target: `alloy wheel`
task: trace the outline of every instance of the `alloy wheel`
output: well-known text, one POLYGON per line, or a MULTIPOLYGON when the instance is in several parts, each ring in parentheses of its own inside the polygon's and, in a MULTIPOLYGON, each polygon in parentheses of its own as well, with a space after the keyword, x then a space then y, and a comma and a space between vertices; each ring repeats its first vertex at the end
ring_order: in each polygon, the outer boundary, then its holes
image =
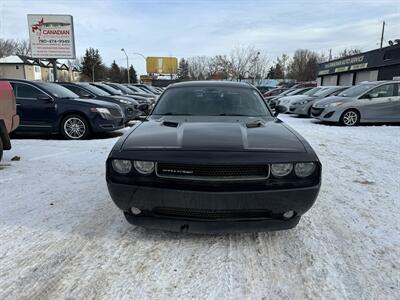
POLYGON ((76 117, 69 117, 64 123, 64 131, 67 136, 68 137, 72 139, 79 139, 85 136, 86 131, 87 129, 85 124, 80 118, 76 117))
POLYGON ((343 119, 343 124, 347 126, 354 126, 358 121, 358 114, 354 111, 347 111, 343 116, 342 121, 343 119))

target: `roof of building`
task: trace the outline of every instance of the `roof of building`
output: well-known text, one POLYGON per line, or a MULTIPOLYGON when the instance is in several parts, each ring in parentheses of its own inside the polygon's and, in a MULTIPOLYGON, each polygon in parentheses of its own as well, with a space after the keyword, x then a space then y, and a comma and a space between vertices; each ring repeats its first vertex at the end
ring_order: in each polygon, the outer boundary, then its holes
POLYGON ((16 64, 20 64, 24 63, 24 60, 20 58, 20 57, 16 55, 11 55, 13 56, 9 56, 1 58, 0 59, 0 63, 16 64))

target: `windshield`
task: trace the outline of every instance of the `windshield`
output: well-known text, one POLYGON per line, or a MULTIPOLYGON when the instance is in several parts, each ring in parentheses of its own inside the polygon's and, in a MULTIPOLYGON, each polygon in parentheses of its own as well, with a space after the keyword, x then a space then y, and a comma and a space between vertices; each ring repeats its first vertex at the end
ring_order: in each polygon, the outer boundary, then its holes
POLYGON ((184 87, 180 88, 173 88, 166 90, 153 111, 153 115, 185 115, 208 116, 271 116, 271 115, 262 99, 260 97, 257 91, 247 88, 204 87, 184 87))
POLYGON ((95 86, 88 84, 81 84, 77 83, 86 89, 90 91, 97 96, 110 96, 111 94, 95 86))
POLYGON ((128 86, 128 88, 134 92, 139 93, 144 93, 142 90, 134 86, 128 86))
POLYGON ((132 91, 128 88, 122 85, 118 84, 112 84, 111 86, 116 89, 120 90, 121 91, 125 94, 132 94, 132 91))
POLYGON ((59 98, 79 98, 79 96, 68 89, 62 86, 57 84, 40 82, 36 83, 36 84, 44 89, 48 92, 53 96, 59 98))
POLYGON ((105 84, 96 84, 94 85, 106 91, 112 95, 122 95, 122 92, 119 90, 112 88, 112 87, 105 84))
POLYGON ((365 92, 371 88, 375 86, 375 84, 363 84, 349 88, 342 92, 338 94, 338 96, 345 97, 356 97, 361 95, 365 92))
POLYGON ((321 87, 315 87, 303 93, 303 95, 312 96, 321 91, 321 87))
POLYGON ((305 89, 301 88, 303 89, 297 89, 293 90, 290 92, 285 95, 294 95, 301 94, 305 92, 305 89))

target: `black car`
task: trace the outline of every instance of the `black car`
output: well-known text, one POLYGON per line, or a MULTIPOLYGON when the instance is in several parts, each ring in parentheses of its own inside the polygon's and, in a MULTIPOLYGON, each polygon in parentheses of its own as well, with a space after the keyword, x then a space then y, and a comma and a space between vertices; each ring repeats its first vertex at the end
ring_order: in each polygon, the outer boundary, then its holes
POLYGON ((148 100, 146 98, 138 96, 130 95, 127 94, 127 93, 113 87, 105 83, 94 82, 90 84, 101 89, 114 96, 121 96, 136 100, 137 102, 142 103, 149 104, 148 100))
POLYGON ((90 132, 101 132, 117 130, 124 127, 124 114, 119 105, 103 101, 88 99, 82 100, 74 93, 58 84, 45 82, 9 79, 16 96, 17 108, 17 112, 20 117, 20 125, 15 132, 28 132, 62 133, 67 139, 85 139, 90 132))
POLYGON ((95 99, 99 100, 113 103, 117 104, 121 107, 124 112, 125 118, 125 123, 129 123, 128 122, 136 119, 143 113, 137 109, 139 103, 133 99, 121 96, 114 96, 97 87, 90 84, 86 82, 75 83, 69 82, 61 82, 57 84, 59 84, 75 93, 82 99, 95 99))
MULTIPOLYGON (((202 81, 173 84, 163 93, 152 112, 145 121, 137 125, 116 143, 106 162, 106 176, 109 192, 114 202, 124 213, 127 220, 133 224, 174 231, 209 232, 262 231, 288 229, 296 226, 303 214, 312 207, 319 192, 321 180, 321 164, 311 146, 296 132, 273 115, 257 89, 244 83, 202 81)), ((282 107, 278 106, 276 111, 281 113, 282 107)))
POLYGON ((128 96, 133 98, 140 102, 141 103, 146 103, 150 105, 154 103, 154 97, 150 95, 143 93, 137 93, 131 90, 129 87, 122 84, 116 83, 107 83, 109 82, 105 83, 105 84, 112 87, 113 88, 122 92, 124 96, 128 96))

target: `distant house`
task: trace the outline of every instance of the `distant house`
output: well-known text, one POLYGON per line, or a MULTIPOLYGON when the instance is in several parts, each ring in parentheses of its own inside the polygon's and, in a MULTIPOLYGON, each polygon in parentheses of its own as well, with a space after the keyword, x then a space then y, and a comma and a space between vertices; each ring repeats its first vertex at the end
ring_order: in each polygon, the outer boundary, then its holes
MULTIPOLYGON (((19 55, 16 55, 0 58, 0 78, 24 79, 29 80, 33 80, 54 81, 53 67, 52 63, 47 60, 41 60, 19 55)), ((58 81, 79 81, 80 77, 80 71, 75 67, 69 67, 65 64, 57 61, 57 75, 58 81)))

